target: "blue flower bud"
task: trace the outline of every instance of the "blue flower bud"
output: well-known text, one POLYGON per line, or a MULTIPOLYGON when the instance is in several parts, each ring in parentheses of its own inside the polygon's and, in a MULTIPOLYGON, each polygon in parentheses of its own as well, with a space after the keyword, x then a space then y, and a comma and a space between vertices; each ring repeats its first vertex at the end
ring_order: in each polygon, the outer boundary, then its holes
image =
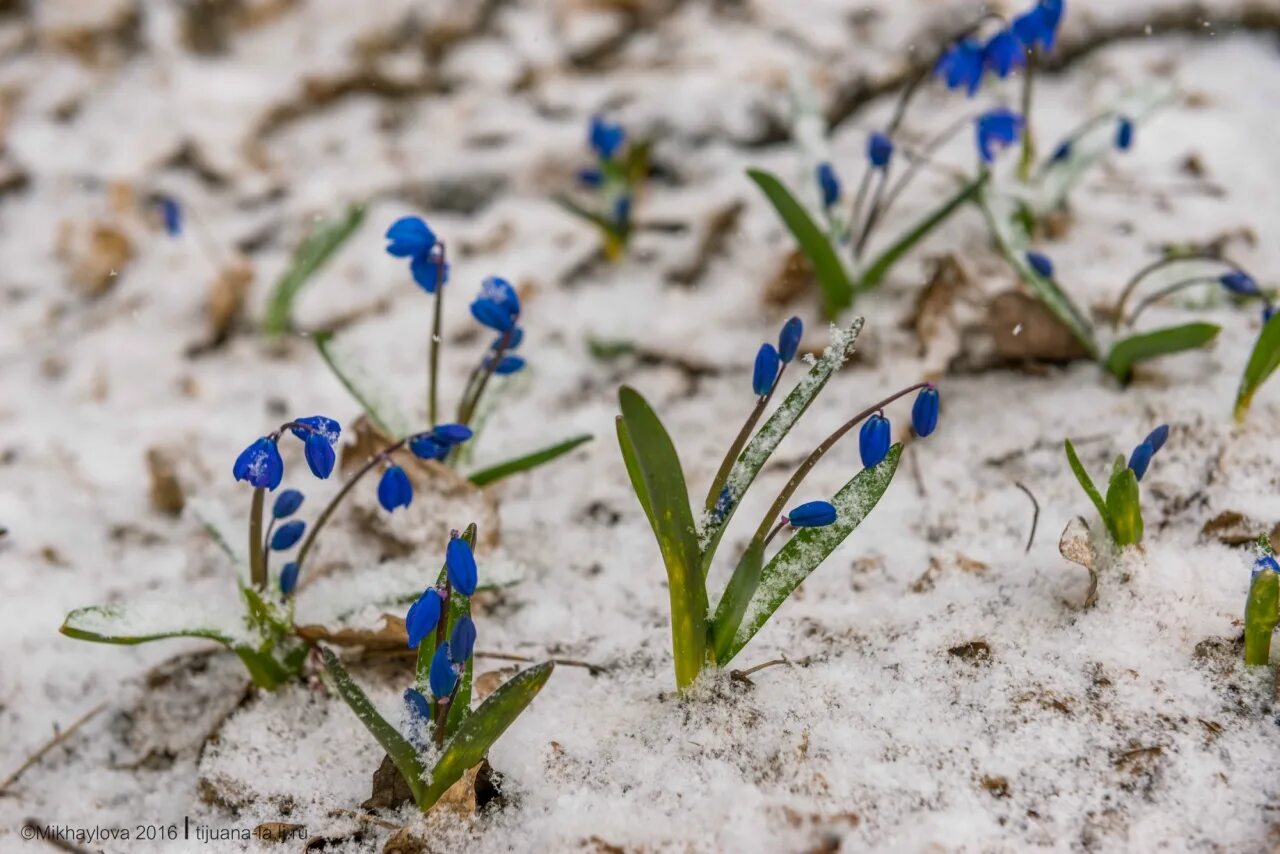
POLYGON ((828 208, 838 202, 841 194, 841 185, 832 165, 826 161, 822 161, 816 168, 816 177, 820 190, 823 207, 828 208))
POLYGON ((886 457, 890 447, 891 427, 889 420, 880 414, 874 414, 865 421, 860 431, 859 442, 860 457, 864 467, 869 468, 879 464, 886 457))
POLYGON ((449 640, 449 659, 453 664, 461 666, 472 656, 477 636, 477 631, 474 623, 469 617, 463 616, 456 623, 449 640))
POLYGON ((432 428, 431 435, 437 441, 449 446, 457 445, 467 441, 472 438, 473 432, 468 426, 461 424, 449 423, 436 425, 432 428))
POLYGON ((792 317, 784 325, 781 330, 777 349, 780 361, 784 363, 789 363, 796 357, 803 333, 803 323, 799 317, 792 317))
POLYGON ((519 356, 511 355, 503 357, 494 368, 495 375, 508 375, 516 373, 523 369, 526 364, 525 359, 519 356))
POLYGON ((272 490, 279 486, 283 476, 283 463, 275 441, 266 437, 257 440, 240 454, 233 465, 233 475, 236 481, 245 481, 256 488, 264 488, 272 490))
POLYGON ((421 721, 430 721, 432 717, 430 703, 419 691, 413 688, 407 688, 404 693, 403 698, 407 708, 414 717, 421 721))
POLYGON ((428 588, 410 607, 406 613, 405 622, 409 648, 416 649, 427 635, 436 628, 442 612, 442 600, 440 594, 433 588, 428 588))
POLYGON ((966 88, 970 96, 974 95, 981 85, 984 67, 981 47, 974 39, 966 38, 956 42, 945 51, 935 66, 934 73, 944 79, 946 86, 950 89, 966 88))
POLYGON ((411 260, 410 267, 411 275, 415 283, 428 294, 435 294, 438 287, 447 283, 451 269, 451 265, 447 263, 441 265, 436 257, 430 253, 416 256, 411 260))
POLYGON ((831 503, 824 501, 813 501, 798 506, 790 511, 787 515, 787 521, 794 528, 815 527, 825 527, 835 522, 837 517, 837 510, 831 503))
POLYGON ((779 352, 771 343, 763 343, 758 351, 754 366, 752 385, 755 394, 762 397, 770 393, 776 380, 780 364, 779 352))
POLYGON ((290 428, 291 433, 304 442, 309 436, 318 434, 324 437, 331 445, 337 442, 341 434, 341 424, 334 419, 320 415, 293 419, 297 424, 306 426, 294 426, 290 428))
POLYGON ((589 130, 589 144, 602 160, 610 160, 622 145, 626 135, 625 130, 620 124, 607 121, 602 115, 598 114, 592 117, 589 130))
POLYGON ((1026 252, 1026 259, 1028 264, 1037 274, 1046 279, 1052 280, 1054 275, 1054 267, 1051 260, 1044 254, 1033 251, 1026 252))
POLYGON ((995 108, 980 115, 976 121, 976 129, 977 145, 980 157, 983 162, 989 164, 993 162, 998 151, 1016 142, 1023 126, 1022 117, 1004 108, 995 108))
POLYGON ((409 450, 416 456, 422 459, 433 460, 442 460, 449 454, 450 446, 438 440, 428 432, 412 436, 408 441, 409 450))
POLYGON ((938 390, 932 385, 921 390, 913 404, 912 413, 912 424, 914 432, 921 438, 929 436, 935 431, 938 423, 940 398, 938 390))
POLYGON ((1131 148, 1133 142, 1134 130, 1134 126, 1131 119, 1125 117, 1120 117, 1116 130, 1115 141, 1116 148, 1123 151, 1131 148))
POLYGON ((586 168, 578 170, 577 175, 578 181, 587 187, 596 188, 602 186, 604 179, 603 173, 599 169, 593 168, 586 168))
POLYGON ((1016 68, 1023 66, 1026 61, 1026 49, 1012 30, 1002 30, 990 39, 982 50, 983 65, 996 73, 999 78, 1005 78, 1016 68))
POLYGON ((1141 481, 1147 470, 1155 450, 1149 441, 1144 441, 1134 448, 1128 463, 1128 468, 1133 471, 1138 481, 1141 481))
POLYGON ((457 682, 457 674, 448 657, 448 644, 442 644, 436 649, 429 669, 428 680, 430 690, 435 697, 439 699, 450 697, 457 682))
POLYGON ((1073 154, 1073 146, 1072 141, 1068 139, 1060 143, 1053 153, 1051 159, 1055 163, 1067 160, 1073 154))
POLYGON ((307 464, 314 475, 320 479, 327 479, 332 472, 336 461, 336 456, 332 446, 322 435, 314 434, 307 438, 304 444, 304 453, 307 464))
POLYGON ((506 332, 512 329, 516 323, 516 316, 512 314, 505 308, 492 300, 481 298, 471 303, 470 310, 474 318, 481 324, 498 332, 506 332))
POLYGON ((478 583, 478 572, 475 560, 469 543, 460 537, 452 537, 448 544, 446 552, 446 566, 447 576, 454 589, 464 596, 469 597, 474 594, 478 583))
POLYGON ((1166 424, 1157 427, 1146 437, 1145 442, 1151 445, 1153 453, 1157 452, 1164 446, 1169 434, 1169 426, 1166 424))
POLYGON ((493 341, 490 349, 495 351, 502 349, 509 352, 518 348, 522 342, 524 337, 524 331, 522 327, 517 326, 506 333, 498 335, 493 341))
POLYGON ((160 209, 165 230, 169 236, 175 237, 180 235, 182 231, 182 210, 177 200, 170 196, 165 196, 160 199, 160 209))
MULTIPOLYGON (((519 315, 521 311, 521 306, 517 291, 506 279, 496 276, 489 276, 482 281, 479 299, 488 300, 497 304, 514 317, 519 315)), ((499 331, 508 331, 504 329, 499 331)))
POLYGON ((1219 277, 1220 284, 1227 290, 1237 295, 1244 296, 1255 296, 1261 293, 1255 280, 1246 273, 1239 271, 1231 271, 1219 277))
POLYGON ((894 149, 894 145, 890 137, 883 133, 876 131, 869 136, 867 148, 867 157, 872 166, 876 168, 884 168, 890 163, 894 149))
POLYGON ((282 525, 274 531, 270 543, 271 550, 278 551, 284 551, 295 545, 302 536, 306 526, 303 520, 292 520, 282 525))
POLYGON ((281 571, 279 581, 280 590, 283 595, 288 596, 292 594, 296 586, 299 573, 299 565, 295 562, 290 562, 285 564, 281 571))
POLYGON ((391 465, 383 474, 378 487, 377 494, 380 505, 390 513, 399 507, 407 507, 411 504, 413 496, 412 485, 407 475, 399 465, 391 465))
POLYGON ((419 216, 408 216, 396 220, 388 229, 385 236, 389 242, 385 250, 394 257, 417 257, 429 255, 437 242, 436 235, 419 216))
POLYGON ((283 491, 277 496, 272 509, 272 516, 277 519, 282 519, 292 515, 299 509, 303 502, 305 497, 303 493, 296 489, 288 489, 283 491))

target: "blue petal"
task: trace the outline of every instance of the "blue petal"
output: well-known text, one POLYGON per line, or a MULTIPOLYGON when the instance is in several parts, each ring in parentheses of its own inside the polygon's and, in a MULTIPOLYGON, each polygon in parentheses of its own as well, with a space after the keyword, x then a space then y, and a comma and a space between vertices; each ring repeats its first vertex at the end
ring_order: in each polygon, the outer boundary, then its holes
POLYGON ((408 442, 408 447, 413 454, 421 459, 436 460, 442 460, 448 455, 449 446, 439 441, 431 435, 423 433, 411 437, 408 442))
POLYGON ((824 161, 816 167, 816 176, 820 191, 824 208, 828 208, 838 202, 841 194, 841 185, 832 165, 828 162, 824 161))
POLYGON ((475 560, 470 546, 467 541, 459 537, 453 537, 449 542, 446 552, 446 566, 447 576, 455 590, 464 596, 469 597, 474 594, 478 583, 478 572, 475 560))
POLYGON ((448 657, 448 644, 442 644, 436 650, 431 663, 428 676, 429 687, 433 695, 438 699, 449 697, 452 693, 457 681, 457 675, 448 657))
POLYGON ((1015 69, 1025 64, 1026 60, 1025 48, 1012 31, 1003 30, 990 39, 983 49, 983 63, 985 67, 991 69, 1001 78, 1005 78, 1015 69))
POLYGON ((292 594, 296 586, 299 573, 299 565, 295 562, 289 562, 282 568, 279 581, 280 590, 283 595, 288 596, 292 594))
POLYGON ((500 304, 490 299, 480 298, 473 302, 470 307, 471 314, 480 324, 499 332, 507 332, 515 326, 516 317, 500 304))
POLYGON ((450 423, 436 425, 432 430, 432 436, 438 441, 448 445, 456 445, 467 441, 472 438, 473 432, 467 425, 450 423))
POLYGON ((386 251, 395 257, 416 257, 428 255, 438 241, 435 234, 419 216, 408 216, 397 220, 388 229, 384 237, 389 241, 386 251))
POLYGON ((233 465, 233 476, 238 481, 242 480, 257 488, 273 490, 280 484, 283 476, 283 463, 275 442, 266 436, 257 440, 240 454, 233 465))
POLYGON ((412 486, 406 474, 402 468, 396 465, 391 465, 384 473, 380 481, 377 492, 378 499, 383 508, 390 512, 400 507, 407 507, 411 504, 413 495, 412 486))
POLYGON ((1144 441, 1152 447, 1153 453, 1158 452, 1163 446, 1167 440, 1170 428, 1166 423, 1157 427, 1148 435, 1144 441))
POLYGON ((1053 279, 1054 273, 1054 268, 1051 260, 1044 254, 1032 251, 1026 252, 1026 259, 1029 266, 1040 276, 1047 279, 1053 279))
POLYGON ((927 387, 918 394, 912 409, 912 424, 914 432, 920 437, 927 437, 935 431, 938 423, 940 396, 937 389, 933 387, 927 387))
POLYGON ((867 148, 867 157, 873 167, 882 168, 887 166, 892 156, 894 149, 893 141, 886 134, 876 131, 869 136, 867 148))
POLYGON ((592 117, 589 133, 589 144, 603 160, 610 160, 621 146, 625 139, 625 130, 620 124, 608 122, 602 115, 598 114, 592 117))
POLYGON ((861 460, 864 467, 869 468, 878 464, 886 457, 890 446, 890 425, 889 420, 880 415, 876 414, 867 419, 860 430, 859 447, 861 460))
POLYGON ((796 357, 803 333, 803 323, 799 317, 792 317, 785 323, 780 332, 777 350, 780 360, 784 363, 789 363, 796 357))
POLYGON ((1004 108, 995 108, 979 116, 976 122, 977 145, 981 159, 986 163, 992 163, 997 150, 1012 144, 1017 141, 1022 125, 1022 117, 1004 108))
POLYGON ((762 397, 770 393, 776 380, 780 363, 780 358, 777 349, 770 343, 761 344, 754 365, 752 385, 755 394, 762 397))
POLYGON ((427 635, 437 627, 442 611, 442 601, 440 596, 434 588, 429 588, 410 606, 405 618, 405 622, 409 648, 416 649, 427 635))
POLYGON ((407 688, 404 693, 403 698, 406 705, 412 714, 421 721, 431 721, 431 709, 429 701, 417 690, 413 688, 407 688))
POLYGON ((160 201, 160 207, 165 229, 168 234, 175 237, 180 235, 182 231, 182 210, 177 200, 169 196, 163 196, 160 201))
POLYGON ((272 514, 275 519, 282 519, 292 515, 299 509, 303 502, 305 497, 303 493, 296 489, 288 489, 281 492, 277 497, 273 505, 272 514))
POLYGON ((790 511, 787 515, 788 522, 793 527, 822 527, 835 523, 837 516, 836 508, 830 503, 825 501, 813 501, 798 506, 790 511))
MULTIPOLYGON (((410 265, 410 272, 416 284, 429 294, 434 294, 440 284, 441 272, 441 264, 430 254, 414 256, 410 265)), ((443 277, 446 284, 450 273, 450 265, 446 263, 443 267, 443 277)))
POLYGON ((1133 471, 1137 479, 1141 481, 1147 470, 1155 450, 1151 443, 1144 441, 1136 447, 1132 453, 1128 463, 1128 468, 1133 471))
POLYGON ((1251 296, 1258 295, 1260 291, 1256 282, 1251 276, 1241 271, 1232 271, 1222 275, 1219 279, 1220 284, 1229 291, 1241 296, 1251 296))
POLYGON ((595 188, 601 186, 604 180, 602 172, 598 169, 592 168, 585 168, 578 171, 577 175, 578 181, 586 186, 595 188))
POLYGON ((302 536, 305 530, 305 523, 301 520, 293 520, 286 523, 275 530, 270 542, 270 549, 276 551, 284 551, 295 545, 302 536))
POLYGON ((1116 148, 1123 151, 1131 148, 1133 142, 1134 130, 1134 126, 1131 120, 1126 117, 1121 117, 1118 122, 1115 138, 1115 144, 1116 148))
POLYGON ((320 415, 293 419, 299 424, 306 425, 306 427, 295 426, 290 429, 293 435, 304 441, 312 434, 317 433, 323 436, 331 445, 337 442, 341 434, 341 425, 337 420, 320 415))
POLYGON ((472 655, 477 636, 477 631, 473 621, 469 617, 463 616, 457 622, 451 634, 448 644, 450 661, 456 665, 463 665, 472 655))
POLYGON ((513 355, 503 356, 494 369, 496 375, 508 375, 516 373, 523 369, 526 364, 525 358, 513 355))
POLYGON ((336 461, 336 456, 332 445, 322 435, 314 434, 307 438, 304 444, 304 455, 310 469, 317 478, 327 479, 332 472, 336 461))

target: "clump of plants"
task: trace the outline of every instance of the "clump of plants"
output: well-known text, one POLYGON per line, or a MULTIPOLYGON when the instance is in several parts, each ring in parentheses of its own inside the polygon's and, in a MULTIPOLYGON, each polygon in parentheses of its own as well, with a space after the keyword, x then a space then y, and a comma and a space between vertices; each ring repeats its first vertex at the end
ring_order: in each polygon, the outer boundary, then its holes
POLYGON ((777 345, 766 343, 759 349, 752 374, 753 406, 709 486, 699 512, 695 514, 675 446, 657 414, 636 390, 623 386, 619 395, 621 412, 616 421, 618 439, 632 487, 656 537, 668 576, 673 654, 677 688, 686 689, 707 666, 722 667, 731 662, 805 578, 863 522, 889 486, 899 462, 903 445, 892 443, 890 422, 883 410, 897 399, 916 392, 911 419, 916 436, 928 436, 938 427, 939 393, 929 382, 911 385, 858 412, 822 442, 799 464, 757 525, 746 549, 737 557, 733 574, 713 605, 706 583, 724 533, 750 487, 781 442, 851 353, 863 321, 859 318, 843 330, 833 327, 832 342, 757 430, 789 366, 795 362, 803 329, 799 318, 791 318, 782 329, 777 345), (828 501, 809 501, 784 513, 806 477, 840 439, 858 426, 861 469, 828 501), (784 531, 791 535, 773 555, 766 554, 773 540, 784 531))
POLYGON ((1081 487, 1094 505, 1111 542, 1121 548, 1142 542, 1144 531, 1139 485, 1156 453, 1164 446, 1169 434, 1168 425, 1160 425, 1135 447, 1127 461, 1122 454, 1115 458, 1108 480, 1105 496, 1099 491, 1081 462, 1069 438, 1064 441, 1065 452, 1071 469, 1081 487))
POLYGON ((565 194, 555 195, 555 201, 566 211, 596 228, 599 232, 606 257, 613 261, 620 260, 626 253, 633 230, 633 204, 649 173, 649 144, 643 141, 629 141, 624 126, 598 114, 591 118, 588 134, 588 143, 596 162, 578 171, 577 178, 582 190, 577 197, 565 194))

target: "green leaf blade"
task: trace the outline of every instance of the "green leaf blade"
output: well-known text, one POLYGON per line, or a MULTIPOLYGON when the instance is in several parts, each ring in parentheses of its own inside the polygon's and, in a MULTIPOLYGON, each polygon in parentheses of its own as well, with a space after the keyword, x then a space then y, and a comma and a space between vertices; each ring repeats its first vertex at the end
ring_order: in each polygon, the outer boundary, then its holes
POLYGON ((1128 337, 1116 342, 1112 347, 1106 363, 1106 368, 1118 381, 1127 382, 1134 364, 1159 357, 1202 347, 1214 340, 1221 330, 1217 324, 1197 322, 1157 330, 1128 337))
POLYGON ((1243 422, 1251 405, 1254 396, 1258 390, 1280 366, 1280 312, 1277 312, 1264 326, 1254 346, 1242 377, 1237 395, 1234 412, 1237 422, 1243 422))
POLYGON ((827 236, 785 186, 772 173, 757 169, 748 169, 747 174, 762 191, 797 242, 801 250, 810 261, 823 294, 824 312, 830 319, 852 304, 854 297, 854 286, 844 266, 827 236))
POLYGON ((759 585, 763 568, 764 544, 762 540, 753 539, 738 564, 717 607, 711 626, 711 640, 715 661, 727 661, 736 633, 751 599, 759 585))
POLYGON ((295 250, 290 265, 275 286, 264 321, 263 330, 271 338, 277 337, 288 331, 294 302, 298 294, 307 283, 358 229, 365 217, 366 209, 363 205, 354 204, 348 206, 344 214, 338 219, 320 224, 295 250))
POLYGON ((555 444, 477 471, 467 477, 474 485, 482 487, 507 477, 532 469, 550 462, 593 440, 594 436, 590 434, 581 434, 555 444))
POLYGON ((1115 542, 1121 547, 1140 543, 1144 534, 1140 502, 1140 491, 1137 477, 1133 471, 1126 467, 1115 471, 1110 481, 1106 498, 1106 506, 1113 525, 1115 542))
POLYGON ((1115 539, 1114 527, 1106 504, 1080 460, 1074 446, 1069 439, 1064 439, 1064 449, 1071 469, 1076 479, 1095 507, 1109 534, 1115 539))

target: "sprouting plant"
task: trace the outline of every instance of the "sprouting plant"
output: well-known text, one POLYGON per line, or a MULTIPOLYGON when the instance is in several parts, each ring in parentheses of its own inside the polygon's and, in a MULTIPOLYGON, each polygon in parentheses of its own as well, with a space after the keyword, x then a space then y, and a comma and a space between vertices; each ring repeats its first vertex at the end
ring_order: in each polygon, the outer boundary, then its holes
POLYGON ((1245 609, 1244 650, 1245 665, 1265 665, 1269 663, 1271 642, 1274 631, 1280 620, 1280 565, 1277 561, 1269 539, 1264 533, 1259 538, 1257 545, 1258 555, 1254 565, 1245 609))
POLYGON ((882 408, 915 390, 919 392, 911 412, 916 435, 927 436, 937 427, 939 396, 930 383, 918 383, 900 391, 856 414, 816 447, 795 470, 757 526, 717 602, 711 607, 706 583, 722 536, 748 489, 786 435, 849 356, 864 321, 858 317, 845 330, 833 327, 832 342, 781 403, 757 430, 788 366, 796 359, 802 332, 801 320, 793 318, 783 327, 777 346, 766 343, 759 349, 752 377, 755 404, 713 478, 696 521, 677 451, 656 413, 636 391, 626 386, 619 391, 621 413, 616 422, 619 442, 632 487, 651 524, 666 566, 669 586, 673 651, 677 688, 689 687, 707 665, 724 666, 731 661, 811 572, 864 520, 889 486, 898 464, 903 445, 891 443, 890 424, 882 408), (860 424, 859 447, 863 468, 828 502, 810 502, 783 513, 808 474, 837 441, 860 424), (768 545, 784 529, 795 533, 771 558, 765 559, 768 545))
POLYGON ((648 175, 649 165, 649 145, 642 141, 627 143, 627 133, 622 125, 608 120, 602 115, 594 115, 589 126, 588 143, 596 159, 595 165, 581 169, 577 175, 579 183, 596 197, 590 204, 582 204, 567 195, 557 195, 554 200, 568 212, 590 223, 600 231, 606 256, 611 260, 617 261, 625 254, 633 229, 632 210, 635 198, 648 175))
POLYGON ((551 675, 555 665, 549 661, 523 671, 500 686, 473 711, 471 705, 476 629, 471 616, 470 598, 478 585, 478 571, 472 550, 477 530, 473 523, 461 537, 453 530, 446 551, 445 564, 434 586, 428 587, 409 608, 405 618, 409 649, 417 649, 416 684, 405 691, 401 727, 394 726, 377 709, 332 651, 320 648, 333 687, 378 742, 404 778, 418 807, 426 813, 465 772, 483 759, 492 745, 529 705, 551 675))
POLYGON ((1143 520, 1141 511, 1139 483, 1146 473, 1152 458, 1166 442, 1169 432, 1168 425, 1160 425, 1135 447, 1127 462, 1122 454, 1114 459, 1105 498, 1099 492, 1080 460, 1069 438, 1064 443, 1066 455, 1073 474, 1096 508, 1111 541, 1119 548, 1140 543, 1143 536, 1143 520))
POLYGON ((369 472, 382 471, 376 497, 388 513, 412 503, 412 484, 395 456, 406 451, 419 458, 433 459, 470 438, 469 429, 450 423, 390 443, 365 461, 336 492, 310 525, 295 517, 304 503, 303 492, 289 487, 276 496, 267 519, 267 496, 282 485, 286 470, 277 444, 287 432, 301 441, 307 466, 315 477, 327 480, 336 465, 335 446, 342 429, 336 420, 320 415, 294 419, 250 444, 235 460, 231 474, 252 488, 247 526, 247 550, 242 554, 220 537, 218 543, 237 568, 237 580, 243 608, 239 613, 201 607, 199 603, 83 607, 68 614, 61 633, 81 640, 128 645, 175 637, 198 637, 217 641, 237 653, 258 686, 271 690, 300 673, 306 654, 305 644, 296 636, 293 619, 297 582, 320 532, 352 490, 369 472), (271 565, 271 555, 296 549, 295 556, 275 573, 271 565))
MULTIPOLYGON (((480 432, 484 407, 488 405, 487 391, 492 391, 495 378, 507 377, 522 371, 527 363, 517 352, 524 340, 524 328, 520 325, 522 306, 515 288, 506 280, 492 275, 482 282, 479 294, 469 307, 474 320, 495 334, 469 373, 454 414, 456 424, 476 434, 480 432)), ((410 273, 418 286, 432 298, 433 306, 428 348, 426 411, 429 423, 436 424, 441 410, 438 391, 441 362, 444 297, 450 271, 445 244, 421 218, 409 215, 394 222, 386 233, 388 254, 409 260, 410 273)), ((402 415, 392 415, 380 397, 366 390, 348 365, 350 360, 338 353, 329 334, 315 335, 316 344, 327 365, 362 407, 373 427, 387 439, 408 434, 410 419, 402 415)), ((470 473, 467 479, 479 486, 545 464, 592 440, 586 433, 470 473)), ((459 442, 446 445, 437 443, 435 456, 421 455, 455 468, 463 461, 459 442)))

